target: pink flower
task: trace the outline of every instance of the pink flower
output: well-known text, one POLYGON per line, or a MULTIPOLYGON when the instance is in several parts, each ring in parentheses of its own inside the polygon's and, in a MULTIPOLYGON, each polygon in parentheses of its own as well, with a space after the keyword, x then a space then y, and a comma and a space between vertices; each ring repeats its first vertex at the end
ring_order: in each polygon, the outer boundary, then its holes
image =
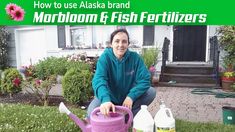
POLYGON ((20 7, 18 7, 13 11, 12 11, 11 15, 14 20, 17 21, 22 21, 24 18, 24 14, 25 14, 24 10, 20 7))
POLYGON ((35 80, 36 85, 40 85, 42 81, 43 80, 36 79, 38 80, 35 80))
POLYGON ((11 18, 12 19, 16 21, 22 21, 24 18, 25 11, 19 6, 18 6, 15 4, 11 3, 7 5, 6 8, 5 7, 7 13, 11 18))
POLYGON ((12 3, 10 3, 6 6, 5 10, 6 9, 7 14, 11 15, 11 12, 15 10, 17 7, 17 5, 12 3))
POLYGON ((152 73, 154 73, 156 70, 153 64, 151 67, 150 65, 149 71, 152 73))

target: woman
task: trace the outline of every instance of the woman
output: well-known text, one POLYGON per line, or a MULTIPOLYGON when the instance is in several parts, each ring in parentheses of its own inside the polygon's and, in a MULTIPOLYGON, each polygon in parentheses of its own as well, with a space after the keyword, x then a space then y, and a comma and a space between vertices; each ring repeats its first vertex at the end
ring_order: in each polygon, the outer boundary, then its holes
POLYGON ((92 83, 93 88, 95 96, 94 100, 90 104, 88 108, 88 117, 95 108, 100 106, 100 110, 102 114, 107 115, 111 109, 115 113, 115 105, 121 105, 128 108, 132 110, 134 116, 140 109, 140 105, 148 105, 152 102, 156 95, 156 90, 150 86, 150 74, 143 61, 137 53, 128 50, 129 43, 130 43, 129 39, 129 35, 126 29, 116 29, 111 35, 110 40, 111 44, 111 48, 106 48, 102 55, 100 57, 97 63, 97 67, 92 83))

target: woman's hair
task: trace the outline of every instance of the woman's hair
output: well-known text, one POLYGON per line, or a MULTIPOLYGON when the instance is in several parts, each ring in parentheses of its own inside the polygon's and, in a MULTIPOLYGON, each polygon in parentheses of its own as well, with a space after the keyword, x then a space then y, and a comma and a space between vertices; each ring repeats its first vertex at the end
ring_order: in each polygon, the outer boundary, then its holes
POLYGON ((126 34, 128 38, 128 45, 130 43, 129 39, 129 35, 126 29, 118 29, 113 32, 112 33, 110 37, 110 44, 112 44, 113 39, 116 34, 120 32, 122 32, 126 34))

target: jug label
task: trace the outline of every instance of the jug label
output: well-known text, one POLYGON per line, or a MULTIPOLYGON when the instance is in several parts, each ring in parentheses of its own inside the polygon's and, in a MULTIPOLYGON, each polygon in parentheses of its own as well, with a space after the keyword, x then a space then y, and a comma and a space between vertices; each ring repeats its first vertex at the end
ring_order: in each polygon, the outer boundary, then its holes
POLYGON ((228 116, 227 118, 228 120, 232 120, 232 116, 228 116))
POLYGON ((153 132, 149 130, 141 130, 134 128, 133 127, 133 132, 153 132))
POLYGON ((176 132, 175 129, 176 128, 160 128, 158 126, 156 132, 176 132))
POLYGON ((143 132, 143 130, 140 130, 133 128, 133 132, 143 132))

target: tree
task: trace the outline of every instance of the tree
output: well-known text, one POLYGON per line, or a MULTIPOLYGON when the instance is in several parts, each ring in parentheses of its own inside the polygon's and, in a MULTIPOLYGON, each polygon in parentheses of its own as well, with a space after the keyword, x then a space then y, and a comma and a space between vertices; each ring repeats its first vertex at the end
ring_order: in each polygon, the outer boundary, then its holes
POLYGON ((8 54, 7 50, 8 46, 8 42, 10 34, 9 33, 6 29, 5 26, 0 26, 0 69, 3 69, 7 67, 8 65, 8 54))
POLYGON ((235 26, 221 26, 218 31, 219 34, 221 35, 219 41, 220 41, 220 45, 223 50, 225 51, 225 55, 223 59, 224 59, 224 63, 227 69, 232 70, 234 70, 235 64, 235 26))

